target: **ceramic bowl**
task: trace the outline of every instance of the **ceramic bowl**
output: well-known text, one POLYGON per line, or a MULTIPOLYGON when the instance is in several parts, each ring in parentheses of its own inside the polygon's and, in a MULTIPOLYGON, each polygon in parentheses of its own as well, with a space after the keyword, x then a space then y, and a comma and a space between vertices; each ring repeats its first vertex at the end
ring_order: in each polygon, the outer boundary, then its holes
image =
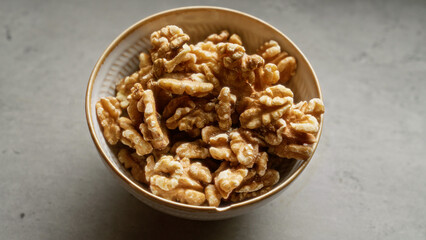
MULTIPOLYGON (((252 53, 267 40, 276 40, 283 49, 296 58, 298 65, 296 74, 287 84, 294 92, 296 102, 313 98, 322 98, 319 83, 315 74, 307 59, 291 40, 278 30, 262 20, 238 11, 215 7, 185 7, 162 12, 148 17, 132 25, 117 37, 102 54, 95 66, 89 80, 86 96, 86 114, 88 126, 95 145, 108 169, 112 172, 127 190, 144 203, 157 210, 176 216, 189 219, 208 220, 214 220, 228 218, 243 214, 269 202, 283 192, 301 173, 309 163, 311 159, 304 161, 290 161, 278 184, 269 192, 258 197, 241 202, 219 207, 199 206, 193 206, 166 200, 151 193, 147 187, 135 181, 118 160, 114 149, 108 145, 104 138, 96 116, 95 104, 101 97, 113 96, 116 83, 122 78, 134 72, 138 67, 138 53, 150 49, 150 33, 171 24, 181 27, 191 38, 191 42, 197 42, 202 40, 211 33, 216 33, 226 28, 230 33, 236 33, 240 35, 248 53, 252 53)), ((317 137, 319 141, 322 127, 322 118, 321 120, 320 131, 317 137)))

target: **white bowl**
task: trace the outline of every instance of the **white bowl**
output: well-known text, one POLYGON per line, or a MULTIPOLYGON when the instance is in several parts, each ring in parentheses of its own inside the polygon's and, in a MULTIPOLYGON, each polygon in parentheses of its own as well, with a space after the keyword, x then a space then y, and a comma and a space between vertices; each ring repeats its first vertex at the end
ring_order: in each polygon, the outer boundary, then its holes
MULTIPOLYGON (((213 220, 228 218, 246 213, 270 201, 275 198, 298 177, 311 160, 293 161, 286 174, 284 174, 272 190, 258 197, 229 205, 216 207, 202 206, 194 206, 175 202, 161 198, 151 193, 147 187, 135 181, 131 175, 121 164, 114 153, 113 148, 108 145, 104 138, 96 116, 95 104, 101 97, 114 96, 115 85, 122 78, 134 72, 138 67, 138 53, 150 49, 150 34, 155 31, 167 25, 176 25, 182 28, 191 38, 191 42, 197 42, 202 40, 210 34, 225 29, 232 33, 236 33, 240 35, 248 53, 252 53, 267 40, 276 40, 283 49, 296 58, 298 65, 296 74, 286 85, 293 90, 296 102, 313 98, 322 98, 319 83, 313 70, 308 61, 299 49, 282 33, 270 25, 261 20, 247 14, 233 10, 215 7, 185 7, 162 12, 148 17, 131 26, 118 36, 106 49, 94 67, 88 83, 86 97, 86 115, 89 128, 93 141, 106 165, 129 192, 146 204, 153 208, 172 215, 188 219, 213 220)), ((316 139, 319 140, 323 122, 321 117, 320 129, 316 139)), ((316 148, 317 142, 314 146, 314 153, 316 148)))

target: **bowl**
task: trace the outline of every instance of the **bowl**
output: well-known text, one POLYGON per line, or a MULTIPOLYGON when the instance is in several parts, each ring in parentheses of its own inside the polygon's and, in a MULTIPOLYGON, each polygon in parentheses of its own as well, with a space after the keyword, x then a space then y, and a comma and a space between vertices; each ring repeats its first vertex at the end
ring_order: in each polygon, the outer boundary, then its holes
MULTIPOLYGON (((296 102, 313 98, 322 98, 319 82, 311 66, 305 56, 291 40, 278 30, 264 21, 244 13, 234 10, 216 7, 184 7, 158 13, 141 20, 128 28, 115 39, 107 48, 96 63, 89 80, 86 95, 86 116, 89 129, 96 147, 105 164, 128 191, 145 204, 162 212, 187 219, 208 220, 215 220, 228 218, 244 214, 269 202, 278 196, 299 176, 309 163, 310 159, 303 161, 289 161, 284 174, 272 190, 261 196, 240 202, 218 207, 200 206, 194 206, 171 201, 152 194, 147 187, 135 181, 131 175, 121 164, 114 153, 114 149, 108 145, 104 138, 96 115, 95 104, 101 97, 114 96, 115 84, 122 78, 134 72, 138 67, 138 53, 150 49, 150 34, 155 31, 167 25, 176 25, 182 28, 191 38, 191 42, 197 42, 202 40, 210 34, 226 29, 231 33, 236 33, 241 36, 248 53, 252 53, 267 40, 275 40, 280 44, 281 48, 296 58, 298 65, 296 74, 286 85, 293 90, 296 102)), ((321 134, 323 120, 321 117, 320 130, 317 136, 318 141, 321 134)), ((318 142, 314 146, 314 153, 318 142)))

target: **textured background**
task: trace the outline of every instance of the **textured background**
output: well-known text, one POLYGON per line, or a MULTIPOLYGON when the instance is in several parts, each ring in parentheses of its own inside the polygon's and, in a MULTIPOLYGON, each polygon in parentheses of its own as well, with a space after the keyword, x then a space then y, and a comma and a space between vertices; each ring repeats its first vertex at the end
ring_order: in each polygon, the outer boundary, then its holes
POLYGON ((128 1, 33 1, 1 0, 0 8, 0 239, 112 239, 164 237, 194 239, 426 239, 426 106, 426 1, 243 1, 162 1, 144 2, 140 0, 128 1), (103 51, 116 36, 131 24, 154 13, 174 7, 205 4, 229 7, 249 13, 270 23, 285 33, 301 48, 312 64, 320 80, 326 106, 324 129, 321 141, 312 162, 298 180, 282 195, 270 204, 247 215, 228 220, 215 222, 198 222, 178 219, 155 211, 142 204, 123 189, 102 164, 89 135, 84 115, 84 98, 87 81, 94 64, 103 51))

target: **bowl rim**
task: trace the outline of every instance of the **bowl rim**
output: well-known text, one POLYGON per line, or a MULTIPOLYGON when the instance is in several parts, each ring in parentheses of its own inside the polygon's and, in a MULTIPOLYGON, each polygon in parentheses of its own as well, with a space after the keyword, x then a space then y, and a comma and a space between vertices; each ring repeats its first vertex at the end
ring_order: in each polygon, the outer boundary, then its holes
POLYGON ((222 212, 244 208, 271 197, 280 192, 292 183, 302 172, 310 162, 315 152, 321 136, 324 118, 322 114, 316 143, 314 143, 312 155, 299 166, 291 176, 281 183, 266 193, 254 198, 235 203, 225 206, 214 207, 208 206, 197 206, 175 202, 155 195, 139 186, 137 182, 132 180, 119 170, 108 157, 102 147, 94 129, 94 123, 92 120, 91 101, 94 82, 102 65, 118 44, 137 29, 143 25, 159 17, 185 11, 213 10, 242 16, 258 22, 270 28, 282 37, 286 39, 300 54, 305 61, 314 78, 318 95, 321 100, 323 100, 322 94, 318 79, 310 63, 301 50, 283 33, 268 23, 258 18, 246 13, 236 10, 222 7, 210 6, 186 6, 162 11, 144 18, 135 23, 126 29, 115 38, 108 46, 97 61, 92 71, 88 81, 85 99, 85 107, 86 119, 91 136, 94 143, 104 162, 121 180, 124 183, 129 186, 135 191, 141 193, 147 198, 168 207, 180 210, 195 212, 206 212, 210 213, 217 212, 222 212))

